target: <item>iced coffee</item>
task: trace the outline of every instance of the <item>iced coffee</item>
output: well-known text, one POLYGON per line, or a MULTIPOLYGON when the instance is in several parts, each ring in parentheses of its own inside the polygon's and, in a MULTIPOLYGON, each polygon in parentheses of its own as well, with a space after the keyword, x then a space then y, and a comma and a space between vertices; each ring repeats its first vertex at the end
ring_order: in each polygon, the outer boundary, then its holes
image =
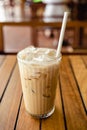
POLYGON ((56 93, 57 82, 59 73, 59 65, 61 60, 61 56, 60 54, 57 58, 56 55, 56 51, 55 49, 41 48, 36 48, 32 46, 29 47, 19 52, 17 56, 18 60, 19 67, 21 80, 22 85, 23 95, 24 99, 25 107, 28 113, 29 113, 33 116, 41 118, 45 118, 51 115, 54 111, 55 105, 54 105, 56 93))

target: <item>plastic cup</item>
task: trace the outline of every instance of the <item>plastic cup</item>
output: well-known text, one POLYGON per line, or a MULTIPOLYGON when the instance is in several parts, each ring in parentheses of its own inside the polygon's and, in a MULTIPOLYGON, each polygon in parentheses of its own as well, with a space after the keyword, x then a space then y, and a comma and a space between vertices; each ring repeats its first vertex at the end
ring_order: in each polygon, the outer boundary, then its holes
MULTIPOLYGON (((31 57, 32 57, 31 51, 30 51, 27 49, 20 51, 17 56, 19 67, 21 80, 23 95, 26 111, 32 115, 32 116, 40 118, 45 118, 51 116, 55 109, 55 100, 57 84, 59 73, 59 67, 61 60, 61 55, 57 57, 50 60, 48 60, 44 61, 44 60, 36 62, 31 62, 30 57, 31 57), (25 58, 28 57, 29 59, 25 58), (27 55, 31 56, 29 57, 27 55)), ((48 52, 49 57, 55 54, 56 56, 56 50, 53 49, 39 48, 42 58, 43 57, 42 53, 44 53, 44 50, 49 50, 49 54, 48 52)), ((35 57, 38 57, 38 54, 34 54, 35 57)))

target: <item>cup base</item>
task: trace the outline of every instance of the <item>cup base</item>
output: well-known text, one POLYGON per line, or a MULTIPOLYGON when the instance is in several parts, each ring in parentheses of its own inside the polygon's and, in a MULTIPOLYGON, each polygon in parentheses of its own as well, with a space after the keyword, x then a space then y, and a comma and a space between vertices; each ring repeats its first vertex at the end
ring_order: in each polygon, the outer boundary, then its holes
POLYGON ((38 118, 42 119, 50 117, 54 112, 55 108, 54 106, 53 109, 49 112, 45 114, 37 115, 32 114, 28 112, 30 115, 36 118, 38 118))

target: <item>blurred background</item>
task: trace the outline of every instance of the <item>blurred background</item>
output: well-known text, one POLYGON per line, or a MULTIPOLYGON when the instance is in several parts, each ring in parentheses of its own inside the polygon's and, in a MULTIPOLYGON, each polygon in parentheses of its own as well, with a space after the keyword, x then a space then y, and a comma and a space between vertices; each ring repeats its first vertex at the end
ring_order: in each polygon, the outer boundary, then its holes
POLYGON ((62 52, 68 53, 79 52, 87 52, 87 0, 0 0, 0 53, 16 53, 20 50, 30 45, 33 45, 38 47, 42 47, 57 48, 58 41, 60 34, 61 25, 63 17, 64 11, 70 11, 71 13, 68 19, 67 27, 66 30, 64 39, 63 44, 62 52), (43 26, 37 26, 38 22, 40 22, 43 26), (45 23, 45 26, 42 24, 47 22, 47 25, 45 23), (29 21, 31 23, 28 25, 29 21))

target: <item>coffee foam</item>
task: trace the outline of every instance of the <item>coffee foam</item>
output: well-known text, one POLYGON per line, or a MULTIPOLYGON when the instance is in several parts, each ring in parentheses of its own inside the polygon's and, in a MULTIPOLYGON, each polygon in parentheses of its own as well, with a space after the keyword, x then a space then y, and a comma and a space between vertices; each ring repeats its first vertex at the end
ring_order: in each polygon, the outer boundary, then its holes
POLYGON ((29 63, 32 63, 35 64, 33 63, 38 64, 44 63, 51 62, 58 59, 58 57, 56 57, 56 50, 55 49, 43 48, 36 48, 33 46, 29 46, 31 47, 26 48, 20 52, 18 53, 18 57, 24 61, 29 61, 29 63))

